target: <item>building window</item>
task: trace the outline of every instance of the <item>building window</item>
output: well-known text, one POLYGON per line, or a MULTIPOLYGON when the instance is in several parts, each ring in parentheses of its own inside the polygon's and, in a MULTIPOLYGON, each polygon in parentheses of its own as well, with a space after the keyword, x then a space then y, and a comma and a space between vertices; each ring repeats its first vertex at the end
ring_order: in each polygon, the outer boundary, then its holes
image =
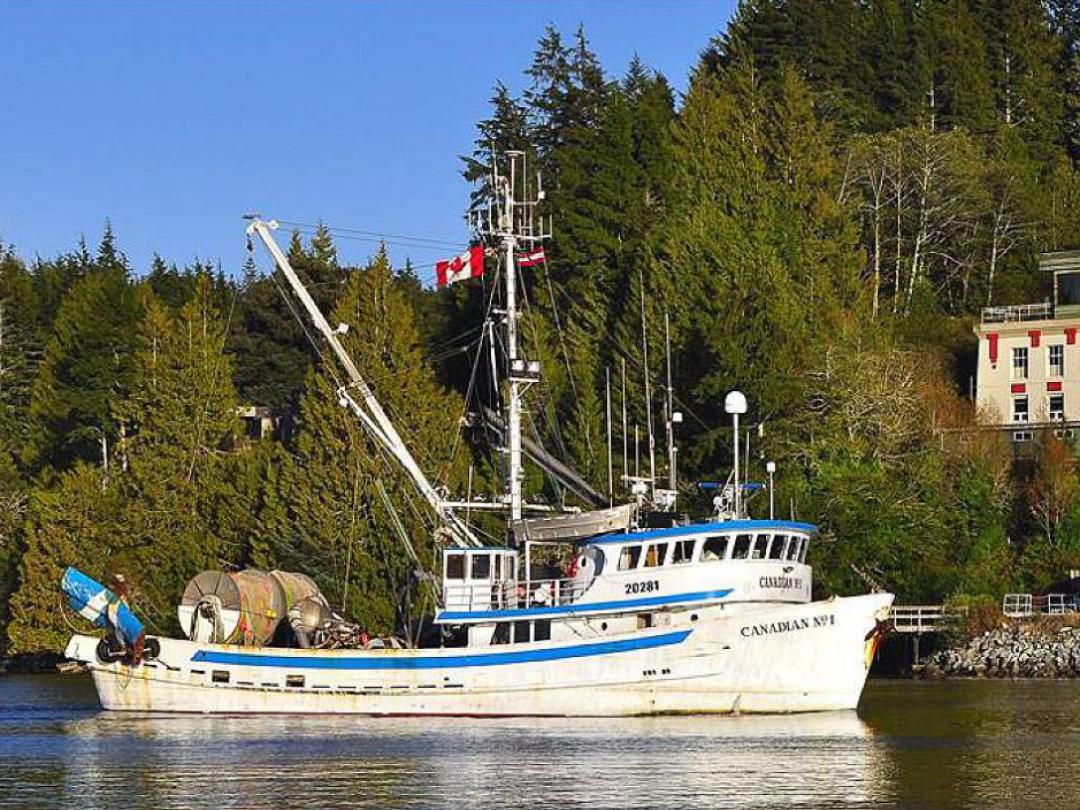
POLYGON ((1022 443, 1031 442, 1033 437, 1032 431, 1015 431, 1012 435, 1013 441, 1017 443, 1022 443))
POLYGON ((1011 367, 1012 379, 1026 379, 1028 376, 1028 347, 1014 347, 1012 350, 1012 365, 1011 367))
POLYGON ((1028 396, 1018 396, 1013 398, 1012 421, 1019 423, 1025 423, 1029 421, 1029 417, 1028 396))
POLYGON ((1060 393, 1053 393, 1048 395, 1048 408, 1050 421, 1064 421, 1065 417, 1065 413, 1064 394, 1060 393))
POLYGON ((1048 354, 1049 376, 1056 377, 1063 377, 1065 373, 1064 360, 1064 346, 1061 344, 1053 344, 1048 346, 1048 354))

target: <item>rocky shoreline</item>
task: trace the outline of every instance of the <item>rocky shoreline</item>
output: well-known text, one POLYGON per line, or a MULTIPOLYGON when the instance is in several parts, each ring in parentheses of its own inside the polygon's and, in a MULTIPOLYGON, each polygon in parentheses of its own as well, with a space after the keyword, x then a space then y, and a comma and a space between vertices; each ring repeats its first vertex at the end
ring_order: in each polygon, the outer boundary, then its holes
POLYGON ((71 671, 69 664, 63 656, 57 653, 41 653, 26 655, 16 655, 9 658, 0 658, 0 676, 7 674, 30 674, 65 673, 71 671))
POLYGON ((1080 678, 1080 629, 1069 626, 1044 626, 1016 625, 986 631, 960 644, 931 654, 924 662, 912 667, 913 677, 929 679, 954 678, 1080 678))

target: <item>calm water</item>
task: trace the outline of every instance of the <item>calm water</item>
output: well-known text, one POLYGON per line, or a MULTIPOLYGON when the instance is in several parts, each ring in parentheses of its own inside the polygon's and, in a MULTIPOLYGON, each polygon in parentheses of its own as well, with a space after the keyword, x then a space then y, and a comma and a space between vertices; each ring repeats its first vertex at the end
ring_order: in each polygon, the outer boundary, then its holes
POLYGON ((100 713, 87 678, 0 676, 0 807, 365 808, 563 808, 1080 807, 1080 682, 871 682, 859 712, 789 717, 730 717, 611 720, 410 720, 263 718, 140 718, 100 713))

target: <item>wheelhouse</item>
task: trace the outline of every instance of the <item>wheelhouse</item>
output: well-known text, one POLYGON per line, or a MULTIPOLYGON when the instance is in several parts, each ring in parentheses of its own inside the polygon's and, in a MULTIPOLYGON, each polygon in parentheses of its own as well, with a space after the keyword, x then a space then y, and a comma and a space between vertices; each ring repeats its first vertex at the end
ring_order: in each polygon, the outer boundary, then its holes
POLYGON ((815 527, 805 524, 770 521, 733 521, 725 523, 701 524, 599 538, 588 541, 587 547, 600 549, 617 572, 728 561, 766 561, 805 564, 810 539, 816 531, 815 527))
POLYGON ((517 606, 517 584, 518 552, 506 548, 490 547, 491 548, 448 549, 443 551, 443 599, 447 610, 483 611, 505 609, 517 606))

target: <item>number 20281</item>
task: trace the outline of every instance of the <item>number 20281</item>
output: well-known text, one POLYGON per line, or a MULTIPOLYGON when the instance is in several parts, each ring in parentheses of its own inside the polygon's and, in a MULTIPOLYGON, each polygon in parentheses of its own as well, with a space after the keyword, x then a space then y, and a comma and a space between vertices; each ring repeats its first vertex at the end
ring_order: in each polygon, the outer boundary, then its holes
POLYGON ((624 585, 626 594, 636 594, 654 592, 659 591, 659 581, 655 580, 649 580, 647 581, 627 583, 624 585))

